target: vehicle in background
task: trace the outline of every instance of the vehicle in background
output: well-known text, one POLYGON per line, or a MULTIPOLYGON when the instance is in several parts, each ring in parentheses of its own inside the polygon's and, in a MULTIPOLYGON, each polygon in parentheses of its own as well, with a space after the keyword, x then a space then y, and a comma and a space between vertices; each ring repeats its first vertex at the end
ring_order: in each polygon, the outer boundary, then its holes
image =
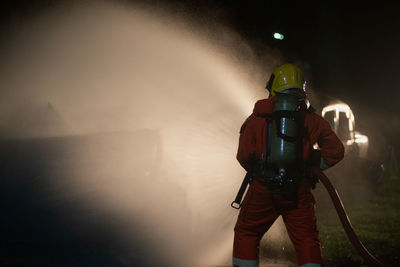
POLYGON ((347 104, 342 103, 338 103, 325 106, 322 110, 321 115, 331 124, 332 128, 338 136, 342 141, 346 148, 347 152, 353 155, 361 158, 365 158, 367 157, 369 141, 368 136, 364 135, 359 132, 355 130, 355 118, 353 113, 351 109, 347 104))
MULTIPOLYGON (((339 165, 339 167, 332 170, 328 170, 329 177, 338 182, 337 187, 346 202, 351 203, 358 200, 350 192, 358 191, 360 195, 364 195, 367 200, 375 194, 376 185, 381 182, 383 175, 382 162, 371 154, 379 144, 370 142, 375 139, 360 132, 357 127, 356 123, 357 119, 350 106, 342 101, 333 97, 319 93, 311 92, 309 96, 313 107, 317 110, 315 111, 328 121, 334 131, 341 140, 345 147, 345 158, 339 165)), ((313 148, 319 148, 315 144, 313 148)))

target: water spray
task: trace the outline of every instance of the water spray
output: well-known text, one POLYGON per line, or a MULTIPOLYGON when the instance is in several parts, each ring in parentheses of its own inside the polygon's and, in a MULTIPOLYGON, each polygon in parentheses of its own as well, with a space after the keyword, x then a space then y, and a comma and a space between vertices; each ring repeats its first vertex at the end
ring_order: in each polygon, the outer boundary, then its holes
MULTIPOLYGON (((31 21, 17 26, 3 52, 8 55, 0 65, 0 81, 2 88, 0 95, 0 130, 5 139, 15 137, 28 140, 23 148, 29 150, 32 143, 38 144, 42 156, 57 146, 59 153, 38 158, 48 176, 37 174, 39 185, 49 191, 41 191, 41 196, 56 209, 66 203, 74 203, 75 207, 86 207, 89 214, 114 214, 98 222, 119 221, 124 227, 123 241, 118 239, 112 250, 114 256, 128 265, 147 255, 134 255, 139 240, 136 228, 141 226, 141 235, 155 244, 151 254, 164 256, 172 262, 163 262, 167 266, 187 266, 191 264, 221 264, 230 261, 234 212, 224 209, 242 172, 231 153, 235 150, 238 134, 237 127, 252 107, 252 102, 260 97, 254 88, 262 88, 263 80, 253 79, 268 71, 257 64, 251 50, 238 36, 223 29, 225 38, 200 35, 201 31, 190 27, 167 12, 157 13, 145 8, 128 8, 98 1, 94 1, 80 6, 57 8, 31 21), (46 107, 43 112, 56 111, 66 126, 55 133, 45 124, 39 124, 42 106, 46 107), (247 61, 238 64, 236 55, 238 50, 247 61), (44 125, 39 130, 20 125, 44 125), (204 195, 209 200, 204 203, 204 195)), ((87 215, 85 229, 91 230, 96 218, 87 215)), ((279 58, 271 55, 271 64, 279 58)), ((30 180, 22 176, 21 183, 30 180)), ((72 229, 80 223, 72 222, 72 229)))

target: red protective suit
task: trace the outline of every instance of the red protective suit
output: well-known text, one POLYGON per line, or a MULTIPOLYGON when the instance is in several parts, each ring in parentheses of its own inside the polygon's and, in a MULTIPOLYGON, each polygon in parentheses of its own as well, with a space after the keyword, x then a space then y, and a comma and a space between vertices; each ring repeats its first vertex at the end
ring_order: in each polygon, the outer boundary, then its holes
MULTIPOLYGON (((322 264, 321 251, 319 240, 319 233, 316 227, 315 202, 309 180, 302 179, 298 188, 297 193, 290 196, 269 193, 265 184, 260 180, 256 178, 251 183, 242 205, 235 227, 235 232, 233 254, 233 266, 258 266, 258 250, 260 239, 281 214, 289 235, 295 247, 299 265, 310 263, 322 264)), ((250 166, 251 154, 261 158, 265 148, 266 125, 265 114, 272 114, 275 97, 260 100, 256 103, 252 114, 245 122, 241 128, 237 158, 239 162, 247 171, 250 166)), ((342 159, 344 155, 344 148, 342 143, 332 130, 330 124, 322 117, 314 113, 306 113, 304 125, 307 132, 303 138, 303 158, 306 162, 310 156, 313 144, 318 142, 321 152, 322 160, 325 165, 332 166, 342 159)))

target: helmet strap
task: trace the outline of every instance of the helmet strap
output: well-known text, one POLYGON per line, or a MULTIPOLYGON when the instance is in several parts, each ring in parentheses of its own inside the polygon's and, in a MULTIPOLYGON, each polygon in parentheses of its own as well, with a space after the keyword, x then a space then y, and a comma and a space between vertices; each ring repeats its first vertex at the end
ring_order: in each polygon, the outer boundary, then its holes
POLYGON ((275 77, 276 76, 272 73, 269 80, 266 85, 266 89, 271 93, 272 85, 275 77))

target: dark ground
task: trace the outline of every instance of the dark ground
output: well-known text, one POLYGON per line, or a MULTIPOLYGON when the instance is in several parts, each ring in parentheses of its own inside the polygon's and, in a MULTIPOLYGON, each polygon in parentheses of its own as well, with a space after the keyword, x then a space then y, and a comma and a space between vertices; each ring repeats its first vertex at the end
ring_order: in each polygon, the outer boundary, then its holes
MULTIPOLYGON (((400 182, 399 169, 389 169, 390 162, 386 162, 385 166, 387 167, 381 181, 374 187, 362 188, 361 179, 348 186, 353 191, 352 195, 348 193, 343 199, 344 204, 348 211, 349 217, 358 236, 367 249, 379 260, 386 266, 400 266, 400 258, 398 254, 400 250, 400 198, 398 194, 400 187, 400 182)), ((362 266, 363 262, 361 258, 356 252, 348 240, 336 214, 332 205, 320 205, 317 210, 319 220, 318 224, 321 234, 321 240, 323 247, 324 258, 328 266, 362 266)), ((318 196, 321 198, 324 195, 319 192, 318 196)), ((353 175, 357 179, 357 175, 353 175)))
MULTIPOLYGON (((400 188, 400 180, 399 169, 393 167, 393 158, 384 162, 385 170, 383 177, 373 168, 370 162, 367 167, 364 162, 349 158, 340 163, 326 172, 332 182, 338 191, 357 235, 368 250, 372 254, 386 266, 400 266, 400 258, 398 254, 400 250, 400 198, 398 193, 400 188), (364 168, 364 173, 359 171, 364 168)), ((317 216, 325 266, 329 267, 358 266, 366 266, 349 241, 340 222, 330 198, 322 184, 318 183, 317 188, 314 192, 317 202, 317 216)), ((274 258, 296 262, 295 250, 287 237, 272 245, 267 239, 262 241, 261 254, 266 258, 274 258)))

